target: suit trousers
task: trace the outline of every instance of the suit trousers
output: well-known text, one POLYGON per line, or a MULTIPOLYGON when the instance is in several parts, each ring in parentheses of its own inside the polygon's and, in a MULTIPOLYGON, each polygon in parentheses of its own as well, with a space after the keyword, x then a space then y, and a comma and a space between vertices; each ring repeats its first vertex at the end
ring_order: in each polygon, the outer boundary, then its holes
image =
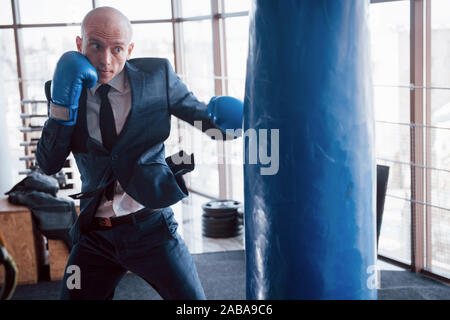
POLYGON ((60 299, 81 299, 104 300, 113 298, 115 288, 128 269, 142 278, 154 288, 163 299, 189 300, 206 299, 193 259, 183 239, 178 235, 177 228, 178 224, 174 218, 173 210, 169 207, 152 213, 138 220, 133 217, 131 222, 112 226, 106 229, 96 230, 81 234, 78 241, 72 248, 62 283, 60 299))

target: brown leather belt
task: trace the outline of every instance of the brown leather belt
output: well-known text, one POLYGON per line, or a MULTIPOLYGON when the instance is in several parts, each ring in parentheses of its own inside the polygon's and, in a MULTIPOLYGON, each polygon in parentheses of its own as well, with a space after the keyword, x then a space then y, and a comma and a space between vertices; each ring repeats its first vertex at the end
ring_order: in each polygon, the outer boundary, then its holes
POLYGON ((123 216, 103 217, 94 217, 94 223, 97 228, 104 229, 108 229, 118 225, 137 222, 163 209, 156 209, 144 208, 138 211, 123 216))

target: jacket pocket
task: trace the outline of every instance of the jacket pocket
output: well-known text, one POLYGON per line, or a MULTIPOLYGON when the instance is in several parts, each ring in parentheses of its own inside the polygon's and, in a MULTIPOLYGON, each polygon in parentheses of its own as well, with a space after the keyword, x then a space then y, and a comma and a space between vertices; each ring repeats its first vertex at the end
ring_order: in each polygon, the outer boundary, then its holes
POLYGON ((165 161, 164 154, 164 146, 161 142, 161 144, 157 144, 146 150, 140 157, 137 162, 138 165, 150 165, 157 164, 168 165, 165 161))
POLYGON ((145 206, 153 209, 166 207, 174 204, 183 198, 187 196, 187 190, 180 186, 176 178, 167 164, 159 162, 149 162, 137 163, 134 169, 130 180, 125 191, 137 201, 145 206))

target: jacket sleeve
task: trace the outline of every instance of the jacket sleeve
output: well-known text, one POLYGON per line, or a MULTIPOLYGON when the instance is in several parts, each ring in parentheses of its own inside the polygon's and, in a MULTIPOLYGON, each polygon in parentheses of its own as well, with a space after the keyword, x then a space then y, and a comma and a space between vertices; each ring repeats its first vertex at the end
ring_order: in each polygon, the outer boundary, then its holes
POLYGON ((65 161, 71 150, 70 145, 71 136, 75 126, 65 126, 50 118, 45 122, 42 134, 38 142, 36 152, 36 159, 39 166, 45 174, 50 175, 54 174, 60 171, 63 166, 65 161))
MULTIPOLYGON (((165 59, 166 66, 167 92, 168 103, 169 109, 169 113, 185 121, 194 126, 196 122, 201 121, 201 130, 204 132, 210 129, 218 129, 214 131, 222 134, 221 139, 233 139, 235 138, 225 134, 225 132, 216 127, 209 118, 207 114, 207 105, 204 103, 199 101, 181 80, 174 71, 169 61, 165 59)), ((210 138, 214 139, 218 136, 212 134, 210 138)))

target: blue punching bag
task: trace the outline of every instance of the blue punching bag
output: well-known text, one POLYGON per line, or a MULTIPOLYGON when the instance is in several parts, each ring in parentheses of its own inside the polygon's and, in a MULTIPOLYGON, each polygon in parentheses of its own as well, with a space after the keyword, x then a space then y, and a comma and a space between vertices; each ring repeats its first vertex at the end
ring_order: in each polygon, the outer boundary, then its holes
POLYGON ((250 32, 244 113, 244 156, 247 299, 376 299, 376 244, 375 187, 374 129, 370 67, 368 21, 369 0, 254 0, 250 14, 250 32), (249 158, 254 151, 255 145, 250 138, 255 129, 258 134, 258 142, 266 141, 273 161, 279 156, 278 172, 263 172, 265 163, 252 164, 249 158), (268 134, 265 139, 258 129, 268 129, 268 134), (278 128, 279 143, 270 137, 276 133, 278 128))

